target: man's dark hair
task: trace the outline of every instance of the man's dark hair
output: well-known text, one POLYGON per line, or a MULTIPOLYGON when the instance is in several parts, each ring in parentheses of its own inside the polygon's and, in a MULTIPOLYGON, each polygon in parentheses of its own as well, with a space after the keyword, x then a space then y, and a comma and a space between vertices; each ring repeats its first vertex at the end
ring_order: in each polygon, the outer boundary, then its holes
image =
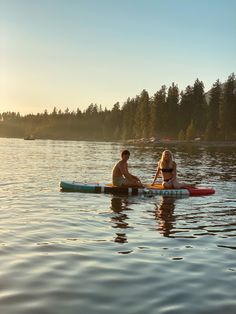
POLYGON ((130 152, 128 150, 124 150, 123 152, 122 150, 121 157, 123 157, 125 155, 129 155, 130 157, 130 152))

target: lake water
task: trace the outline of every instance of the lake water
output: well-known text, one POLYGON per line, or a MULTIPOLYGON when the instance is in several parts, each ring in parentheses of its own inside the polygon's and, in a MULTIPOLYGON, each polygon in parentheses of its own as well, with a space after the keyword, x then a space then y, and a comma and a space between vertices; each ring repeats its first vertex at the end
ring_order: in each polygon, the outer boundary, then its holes
POLYGON ((155 171, 156 163, 164 147, 160 145, 152 146, 124 145, 120 143, 37 140, 33 141, 26 141, 19 139, 0 139, 0 165, 1 181, 0 201, 0 313, 35 314, 83 314, 98 313, 149 314, 236 313, 236 147, 176 146, 168 146, 173 151, 178 167, 179 180, 215 187, 216 195, 204 197, 174 198, 130 196, 126 197, 98 194, 62 193, 58 187, 61 179, 100 182, 109 182, 111 169, 114 163, 119 159, 120 151, 125 148, 130 150, 131 156, 129 163, 130 172, 139 176, 145 182, 150 182, 155 171))

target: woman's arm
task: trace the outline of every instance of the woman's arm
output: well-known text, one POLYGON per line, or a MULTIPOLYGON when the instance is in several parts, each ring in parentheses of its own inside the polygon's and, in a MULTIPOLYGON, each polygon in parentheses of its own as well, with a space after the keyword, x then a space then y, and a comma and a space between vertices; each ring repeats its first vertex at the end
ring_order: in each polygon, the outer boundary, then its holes
POLYGON ((160 169, 159 165, 158 165, 155 175, 155 176, 151 185, 155 185, 154 184, 160 173, 160 169))
POLYGON ((177 169, 176 162, 173 162, 173 166, 172 177, 174 179, 176 179, 177 175, 177 169))

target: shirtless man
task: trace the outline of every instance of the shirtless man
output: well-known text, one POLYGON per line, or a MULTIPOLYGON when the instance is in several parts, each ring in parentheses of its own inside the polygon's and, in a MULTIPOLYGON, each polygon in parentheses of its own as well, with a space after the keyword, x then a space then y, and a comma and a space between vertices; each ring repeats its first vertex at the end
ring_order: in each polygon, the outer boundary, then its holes
POLYGON ((129 173, 127 161, 128 161, 130 154, 129 150, 124 150, 121 154, 121 160, 113 167, 112 174, 112 184, 116 186, 123 187, 143 187, 143 186, 139 178, 129 173))

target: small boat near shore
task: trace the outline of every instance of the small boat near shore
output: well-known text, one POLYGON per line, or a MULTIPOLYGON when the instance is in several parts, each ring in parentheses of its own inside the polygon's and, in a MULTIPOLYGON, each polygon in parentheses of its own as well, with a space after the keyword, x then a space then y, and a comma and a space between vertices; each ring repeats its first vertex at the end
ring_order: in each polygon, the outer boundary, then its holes
POLYGON ((27 136, 23 139, 26 140, 35 140, 35 137, 32 135, 28 135, 30 136, 27 136))

